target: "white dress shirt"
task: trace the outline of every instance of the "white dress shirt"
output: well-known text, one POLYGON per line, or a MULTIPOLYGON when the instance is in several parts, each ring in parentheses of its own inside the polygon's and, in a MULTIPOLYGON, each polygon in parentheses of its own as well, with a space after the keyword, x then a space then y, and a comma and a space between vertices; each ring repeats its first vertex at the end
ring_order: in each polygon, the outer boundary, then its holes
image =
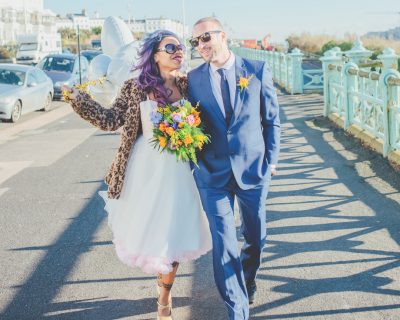
POLYGON ((221 77, 217 70, 221 68, 225 69, 228 82, 231 102, 232 108, 234 107, 236 88, 235 62, 235 55, 230 51, 230 56, 226 63, 221 67, 217 67, 210 64, 209 70, 211 82, 212 90, 218 104, 225 118, 225 110, 222 97, 221 91, 221 87, 220 80, 221 82, 221 77))

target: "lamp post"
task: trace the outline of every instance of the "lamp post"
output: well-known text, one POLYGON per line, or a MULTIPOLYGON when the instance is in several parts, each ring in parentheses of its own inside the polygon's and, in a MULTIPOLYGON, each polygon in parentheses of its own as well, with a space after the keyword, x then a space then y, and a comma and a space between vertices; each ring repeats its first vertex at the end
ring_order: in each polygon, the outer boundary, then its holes
POLYGON ((79 75, 79 83, 82 84, 81 73, 81 67, 80 50, 80 32, 79 23, 77 26, 77 33, 78 49, 78 59, 79 75))
POLYGON ((185 7, 185 0, 182 0, 182 8, 183 24, 183 42, 186 47, 186 41, 185 26, 186 22, 185 7))

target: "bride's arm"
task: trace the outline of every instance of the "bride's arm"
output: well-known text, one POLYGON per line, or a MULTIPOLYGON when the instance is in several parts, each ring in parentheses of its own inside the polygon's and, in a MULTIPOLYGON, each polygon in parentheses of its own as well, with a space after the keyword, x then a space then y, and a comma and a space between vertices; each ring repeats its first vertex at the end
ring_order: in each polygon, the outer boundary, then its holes
POLYGON ((139 90, 136 83, 132 78, 124 83, 118 96, 110 108, 105 108, 91 98, 88 93, 72 89, 69 102, 76 113, 82 118, 102 130, 109 131, 115 131, 123 125, 125 121, 125 115, 128 108, 134 102, 139 90))

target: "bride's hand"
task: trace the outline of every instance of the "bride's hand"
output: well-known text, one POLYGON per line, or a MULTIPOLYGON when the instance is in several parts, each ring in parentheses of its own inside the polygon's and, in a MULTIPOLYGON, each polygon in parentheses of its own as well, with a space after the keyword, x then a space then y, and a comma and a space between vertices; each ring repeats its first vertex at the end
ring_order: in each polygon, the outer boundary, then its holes
POLYGON ((77 96, 79 92, 79 90, 75 89, 77 88, 66 86, 68 85, 63 85, 61 89, 63 90, 61 91, 65 91, 69 93, 69 95, 68 93, 70 99, 72 100, 76 99, 77 96))

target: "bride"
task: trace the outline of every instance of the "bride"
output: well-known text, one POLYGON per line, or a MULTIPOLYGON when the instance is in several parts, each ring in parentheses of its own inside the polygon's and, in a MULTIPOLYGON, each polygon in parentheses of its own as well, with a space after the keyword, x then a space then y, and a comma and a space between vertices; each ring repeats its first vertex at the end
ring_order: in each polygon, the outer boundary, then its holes
POLYGON ((62 89, 68 92, 67 100, 78 115, 102 130, 113 131, 122 127, 121 141, 120 146, 105 180, 108 185, 108 193, 100 192, 106 203, 105 209, 108 213, 109 225, 113 233, 113 240, 119 260, 132 267, 138 267, 147 273, 158 274, 158 319, 172 319, 171 290, 179 263, 195 259, 211 249, 211 239, 207 220, 201 209, 198 192, 188 162, 177 162, 175 155, 155 150, 149 142, 153 138, 151 115, 152 111, 159 106, 177 103, 187 98, 187 78, 177 74, 183 63, 184 47, 174 33, 162 29, 149 35, 144 41, 139 53, 139 62, 136 68, 139 72, 138 78, 126 81, 123 86, 119 95, 110 109, 103 108, 86 93, 66 86, 62 89))

